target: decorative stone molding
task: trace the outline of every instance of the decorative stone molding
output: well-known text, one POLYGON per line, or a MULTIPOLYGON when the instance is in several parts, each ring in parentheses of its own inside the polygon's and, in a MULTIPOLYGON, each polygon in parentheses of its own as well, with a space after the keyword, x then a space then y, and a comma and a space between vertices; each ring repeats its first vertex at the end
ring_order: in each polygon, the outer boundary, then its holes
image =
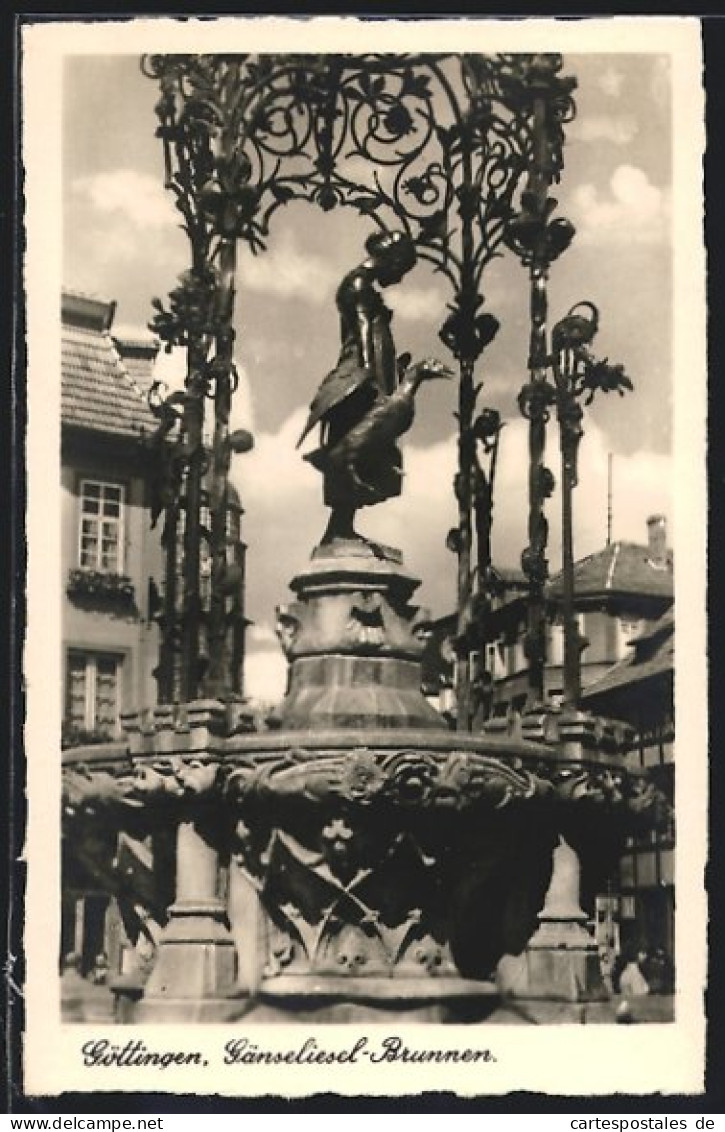
POLYGON ((399 808, 422 805, 433 810, 439 808, 460 810, 483 804, 499 809, 513 802, 547 794, 551 788, 548 783, 526 770, 512 768, 502 761, 470 751, 433 752, 415 750, 379 751, 363 748, 334 755, 312 755, 309 750, 291 749, 281 757, 231 770, 227 782, 227 794, 237 806, 249 804, 252 798, 277 800, 298 796, 309 801, 326 802, 333 798, 363 807, 378 801, 399 808))

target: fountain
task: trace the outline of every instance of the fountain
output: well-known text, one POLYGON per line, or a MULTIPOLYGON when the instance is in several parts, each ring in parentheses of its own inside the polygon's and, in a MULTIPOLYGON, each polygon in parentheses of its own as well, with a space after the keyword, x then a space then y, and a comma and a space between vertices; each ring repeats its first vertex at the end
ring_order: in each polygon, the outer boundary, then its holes
MULTIPOLYGON (((125 740, 64 753, 64 806, 69 853, 82 853, 93 875, 118 901, 134 950, 133 963, 114 983, 118 1021, 458 1021, 504 1020, 510 1000, 580 1003, 606 999, 596 946, 580 902, 580 871, 602 876, 615 860, 623 831, 657 805, 654 790, 624 769, 625 730, 567 706, 543 708, 535 693, 521 717, 489 720, 476 735, 468 729, 470 688, 462 651, 458 666, 459 731, 453 732, 420 691, 427 616, 413 604, 419 581, 407 572, 401 550, 375 543, 355 530, 356 513, 401 493, 401 437, 413 422, 416 396, 428 381, 453 377, 445 364, 396 355, 388 312, 377 288, 399 284, 423 252, 459 285, 440 336, 459 362, 459 642, 473 633, 470 562, 476 422, 473 365, 498 326, 476 291, 481 272, 506 233, 532 272, 536 342, 541 338, 544 267, 572 238, 545 192, 560 167, 561 128, 573 83, 559 77, 559 56, 459 57, 466 100, 461 106, 437 59, 290 57, 252 69, 245 57, 154 57, 144 65, 163 84, 159 113, 167 171, 195 248, 194 263, 166 312, 159 303, 156 329, 168 342, 188 346, 189 366, 183 413, 157 405, 169 495, 166 525, 175 531, 183 475, 185 508, 183 613, 167 598, 161 688, 171 690, 174 631, 180 630, 182 688, 157 707, 124 716, 125 740), (336 294, 341 326, 340 357, 315 394, 302 440, 319 425, 321 443, 305 457, 321 474, 329 521, 305 568, 290 582, 294 597, 277 609, 277 631, 289 665, 288 691, 269 728, 256 732, 230 690, 223 617, 230 573, 224 543, 230 457, 251 443, 228 432, 234 379, 232 319, 237 238, 259 244, 270 212, 297 192, 327 208, 345 197, 370 216, 387 203, 407 224, 382 228, 366 241, 367 259, 345 276, 336 294), (335 99, 383 117, 401 172, 395 181, 428 210, 414 241, 402 201, 349 184, 334 172, 334 130, 348 127, 335 99), (281 152, 268 105, 280 92, 313 115, 316 162, 310 175, 285 175, 279 160, 252 190, 252 153, 281 152), (205 475, 211 514, 212 600, 208 626, 209 670, 199 679, 199 507, 205 475), (434 169, 447 170, 446 207, 460 214, 463 248, 454 256, 431 186, 434 169), (506 162, 485 142, 496 98, 510 117, 509 179, 497 180, 506 162), (424 176, 401 176, 433 139, 448 155, 424 176), (431 80, 440 81, 455 113, 450 131, 436 129, 431 80), (210 463, 202 441, 204 398, 214 389, 215 431, 210 463), (474 200, 472 168, 479 159, 490 191, 474 200), (424 143, 400 149, 417 122, 424 124, 424 143), (526 172, 529 184, 517 214, 511 197, 526 172), (197 164, 209 180, 172 173, 173 160, 185 171, 197 164), (262 224, 259 202, 267 191, 272 202, 262 224), (226 96, 246 82, 247 100, 226 96), (385 83, 398 83, 397 103, 385 83)), ((544 496, 536 465, 532 474, 531 546, 525 554, 536 609, 546 571, 544 496)), ((483 547, 490 524, 490 491, 477 483, 477 529, 483 547)), ((533 351, 528 415, 537 429, 542 380, 533 351)), ((176 538, 168 538, 169 576, 175 576, 176 538)), ((532 621, 532 672, 540 664, 532 621)))

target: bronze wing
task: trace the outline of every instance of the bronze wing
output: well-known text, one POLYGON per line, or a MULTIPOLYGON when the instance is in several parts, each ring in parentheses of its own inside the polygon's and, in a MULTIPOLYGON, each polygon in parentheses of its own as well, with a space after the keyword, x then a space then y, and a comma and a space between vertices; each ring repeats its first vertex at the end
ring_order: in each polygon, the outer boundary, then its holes
POLYGON ((353 365, 342 365, 337 367, 327 375, 321 384, 311 404, 307 421, 297 444, 298 448, 313 428, 327 417, 329 413, 363 385, 374 386, 374 379, 361 368, 355 357, 353 365))

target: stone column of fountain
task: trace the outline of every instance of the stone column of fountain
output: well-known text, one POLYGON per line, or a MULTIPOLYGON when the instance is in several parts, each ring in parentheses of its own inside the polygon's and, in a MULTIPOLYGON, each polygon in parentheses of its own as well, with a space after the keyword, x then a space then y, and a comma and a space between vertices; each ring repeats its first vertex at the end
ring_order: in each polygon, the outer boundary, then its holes
MULTIPOLYGON (((127 1013, 134 1022, 185 1020, 215 1020, 229 1016, 229 997, 238 991, 236 951, 229 924, 221 866, 224 862, 226 843, 221 792, 225 754, 226 712, 223 705, 210 699, 186 704, 181 711, 163 704, 142 718, 131 713, 125 720, 134 774, 127 791, 127 805, 143 809, 149 827, 170 826, 175 836, 175 896, 167 912, 167 922, 159 938, 154 965, 132 998, 135 1003, 127 1013)), ((121 1001, 129 996, 129 984, 117 988, 121 1001)))
POLYGON ((558 841, 553 853, 551 878, 544 905, 538 916, 538 926, 524 951, 517 957, 505 956, 499 964, 497 982, 505 997, 554 1002, 583 1003, 605 1001, 610 995, 603 979, 598 946, 582 903, 582 878, 583 864, 589 872, 602 871, 608 876, 615 870, 623 838, 623 818, 631 819, 636 808, 637 787, 625 774, 622 757, 630 739, 630 728, 577 710, 549 708, 523 717, 522 734, 540 740, 546 738, 555 743, 558 756, 549 776, 557 792, 559 812, 557 817, 558 841))

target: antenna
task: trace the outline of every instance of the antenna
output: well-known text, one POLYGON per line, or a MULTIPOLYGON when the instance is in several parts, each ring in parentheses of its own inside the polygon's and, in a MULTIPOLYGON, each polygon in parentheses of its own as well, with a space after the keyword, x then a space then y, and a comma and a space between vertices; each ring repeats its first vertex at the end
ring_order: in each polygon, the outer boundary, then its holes
POLYGON ((613 482, 613 455, 610 451, 608 454, 608 469, 607 492, 607 537, 606 544, 608 548, 611 544, 612 540, 612 500, 613 492, 612 488, 613 482))

